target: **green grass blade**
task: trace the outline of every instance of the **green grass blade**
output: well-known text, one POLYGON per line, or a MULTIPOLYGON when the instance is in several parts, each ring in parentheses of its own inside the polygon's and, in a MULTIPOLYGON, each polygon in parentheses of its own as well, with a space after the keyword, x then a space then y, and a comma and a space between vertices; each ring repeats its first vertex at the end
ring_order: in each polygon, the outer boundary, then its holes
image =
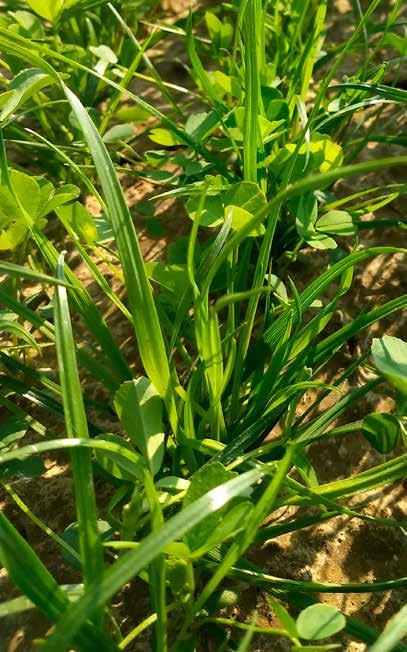
MULTIPOLYGON (((131 378, 130 370, 102 315, 89 294, 71 271, 66 267, 66 272, 69 282, 69 286, 73 286, 78 291, 70 291, 71 298, 76 305, 90 331, 99 343, 120 381, 131 378)), ((53 271, 58 264, 58 252, 42 231, 35 226, 32 218, 23 207, 10 182, 8 166, 1 131, 0 129, 0 166, 3 180, 14 197, 29 228, 43 256, 53 271)), ((47 72, 53 69, 45 64, 47 72)), ((56 75, 55 70, 52 75, 56 75)))
POLYGON ((80 70, 102 81, 136 103, 150 114, 158 119, 177 135, 185 144, 195 148, 195 143, 184 130, 178 127, 176 123, 154 107, 136 95, 126 88, 122 88, 119 83, 117 83, 105 76, 73 59, 70 58, 42 44, 25 38, 15 33, 11 36, 8 30, 0 27, 0 43, 1 49, 12 54, 21 59, 46 70, 51 76, 55 77, 56 73, 53 67, 44 60, 42 56, 51 58, 66 64, 74 69, 80 70))
POLYGON ((206 96, 219 111, 220 116, 222 112, 222 106, 217 97, 207 74, 197 54, 192 29, 192 11, 190 11, 187 22, 186 37, 186 42, 188 54, 194 71, 197 78, 201 84, 206 96))
POLYGON ((390 621, 381 635, 370 649, 369 652, 389 652, 395 649, 395 647, 404 637, 407 633, 407 605, 404 605, 400 610, 390 621))
MULTIPOLYGON (((99 343, 105 357, 105 362, 109 363, 110 369, 116 378, 114 382, 116 389, 122 381, 130 379, 132 375, 129 367, 121 352, 118 344, 115 340, 105 320, 95 302, 89 293, 71 270, 65 265, 65 275, 68 280, 70 285, 74 286, 75 290, 69 292, 70 299, 75 308, 80 314, 93 337, 99 343)), ((54 270, 58 263, 58 253, 55 247, 45 235, 44 233, 33 227, 33 235, 44 258, 49 266, 54 270)))
MULTIPOLYGON (((347 621, 346 628, 347 633, 369 644, 374 642, 379 636, 377 631, 367 626, 355 619, 347 616, 345 621, 347 621)), ((283 592, 279 591, 277 596, 297 609, 302 609, 310 605, 319 602, 315 599, 308 594, 297 591, 293 591, 283 592)), ((255 573, 262 573, 261 569, 251 562, 244 559, 238 565, 239 569, 243 569, 255 573)), ((210 555, 218 564, 221 558, 219 551, 212 551, 210 555)), ((394 652, 407 652, 407 647, 399 643, 394 649, 394 652)), ((274 595, 277 589, 264 585, 262 589, 274 595)))
POLYGON ((43 522, 40 518, 35 515, 11 486, 4 483, 3 486, 5 490, 16 504, 24 513, 45 535, 49 537, 67 553, 71 555, 80 562, 80 557, 76 550, 69 545, 62 537, 57 534, 43 522))
POLYGON ((380 96, 390 101, 404 104, 407 103, 407 91, 405 90, 384 85, 380 85, 358 82, 347 82, 347 83, 336 85, 329 88, 336 89, 354 89, 363 91, 367 93, 380 96))
MULTIPOLYGON (((313 494, 331 500, 341 499, 383 486, 404 478, 407 471, 407 455, 405 454, 387 462, 345 479, 314 487, 313 494)), ((290 497, 284 504, 294 504, 298 505, 310 503, 308 498, 303 498, 299 497, 290 497)))
MULTIPOLYGON (((57 622, 63 613, 69 605, 69 600, 67 596, 43 564, 31 547, 8 520, 4 514, 0 513, 0 555, 2 564, 4 565, 13 581, 28 598, 34 604, 47 616, 51 622, 57 622)), ((117 652, 118 648, 92 625, 87 625, 75 637, 75 641, 84 652, 94 652, 96 646, 102 652, 117 652)))
POLYGON ((305 101, 308 93, 313 69, 321 48, 323 39, 323 33, 327 8, 327 0, 324 0, 318 4, 318 8, 316 13, 314 29, 310 46, 302 71, 302 75, 301 98, 305 101))
MULTIPOLYGON (((255 571, 241 568, 232 567, 228 573, 229 577, 255 584, 260 587, 271 587, 288 591, 324 593, 328 594, 331 593, 340 594, 377 593, 400 589, 407 587, 407 577, 400 578, 381 582, 372 582, 340 584, 284 579, 266 574, 259 571, 255 571)), ((210 568, 214 568, 216 564, 204 562, 210 568)))
POLYGON ((244 42, 245 64, 245 102, 244 125, 244 140, 243 144, 244 154, 244 180, 256 183, 258 177, 257 168, 258 148, 262 149, 259 140, 259 125, 258 121, 260 96, 259 53, 258 15, 261 14, 261 2, 258 0, 248 0, 244 17, 243 26, 244 42))
POLYGON ((231 568, 244 553, 252 542, 258 529, 265 518, 273 509, 286 475, 290 469, 291 463, 295 448, 291 444, 286 450, 285 455, 274 468, 274 474, 255 505, 245 521, 243 530, 231 544, 221 562, 214 573, 203 588, 199 596, 195 602, 191 607, 179 635, 178 640, 181 640, 185 635, 195 616, 202 608, 231 568))
POLYGON ((407 295, 404 295, 379 306, 368 312, 359 316, 351 322, 317 344, 312 354, 312 368, 319 366, 325 359, 332 357, 333 352, 337 351, 352 337, 358 332, 363 329, 399 310, 403 310, 407 308, 407 295))
POLYGON ((92 182, 85 173, 81 167, 72 160, 63 149, 51 142, 41 134, 31 129, 27 128, 24 130, 37 140, 39 140, 41 145, 47 146, 51 151, 55 153, 58 157, 77 177, 81 181, 83 185, 95 198, 100 205, 102 212, 106 210, 103 199, 92 182))
POLYGON ((129 311, 103 275, 84 245, 82 244, 70 225, 67 220, 64 219, 64 213, 57 208, 55 212, 72 239, 79 254, 82 259, 87 266, 95 281, 113 304, 121 311, 124 316, 130 323, 134 327, 132 316, 129 311))
MULTIPOLYGON (((155 646, 162 652, 166 652, 168 648, 167 643, 167 620, 166 597, 166 562, 164 554, 160 554, 152 562, 149 573, 151 598, 153 609, 157 613, 157 618, 155 624, 155 646)), ((159 532, 165 523, 162 510, 152 476, 149 470, 145 467, 144 472, 144 485, 151 516, 152 533, 159 532)))
POLYGON ((148 376, 166 403, 174 427, 176 420, 175 410, 173 405, 172 388, 168 361, 163 337, 151 289, 131 215, 113 165, 106 148, 94 124, 80 101, 64 84, 64 91, 81 128, 92 155, 104 193, 122 265, 141 358, 148 376))
MULTIPOLYGON (((340 276, 347 270, 369 258, 382 254, 407 253, 407 250, 391 247, 373 247, 373 248, 362 250, 351 254, 334 265, 324 272, 303 291, 300 296, 301 305, 303 311, 308 309, 311 305, 334 280, 340 276)), ((296 310, 295 306, 292 306, 282 314, 269 329, 266 330, 262 338, 264 342, 270 346, 276 343, 284 331, 289 318, 296 310)))
MULTIPOLYGON (((87 420, 82 397, 82 390, 77 368, 72 327, 69 310, 66 288, 59 287, 56 292, 55 303, 55 318, 56 344, 66 427, 68 436, 86 438, 88 434, 87 420)), ((85 586, 99 578, 103 570, 103 549, 98 535, 96 502, 94 492, 92 467, 89 453, 85 451, 72 451, 72 467, 78 523, 82 568, 85 586)), ((57 269, 57 278, 64 280, 64 262, 61 254, 57 269)))
POLYGON ((30 546, 13 527, 4 514, 0 514, 0 546, 2 562, 19 588, 28 596, 33 603, 40 607, 52 621, 57 620, 61 612, 66 608, 68 601, 64 593, 59 587, 56 581, 43 565, 30 546), (30 568, 30 573, 27 573, 26 568, 30 568))
POLYGON ((161 553, 167 544, 178 539, 191 529, 196 526, 207 516, 229 502, 234 497, 241 494, 246 489, 254 484, 263 476, 259 470, 251 470, 215 488, 167 521, 165 526, 155 533, 150 534, 142 541, 137 549, 127 552, 106 571, 98 584, 89 589, 77 603, 67 611, 65 616, 59 621, 54 633, 43 646, 43 652, 53 652, 57 649, 61 652, 66 650, 71 640, 94 611, 102 606, 108 600, 127 582, 161 553))
POLYGON ((70 284, 65 281, 54 278, 45 274, 42 274, 23 266, 8 262, 4 262, 0 261, 0 274, 7 274, 13 277, 21 278, 26 278, 29 280, 51 285, 60 285, 72 288, 70 284))
MULTIPOLYGON (((20 613, 34 609, 36 606, 30 599, 24 596, 19 596, 21 597, 14 598, 0 604, 0 618, 20 613)), ((66 593, 70 600, 76 600, 83 592, 83 585, 79 584, 73 584, 71 585, 61 585, 62 590, 66 593)))
MULTIPOLYGON (((156 32, 152 32, 142 45, 141 45, 128 25, 112 4, 109 1, 108 6, 113 14, 124 31, 135 46, 137 50, 137 55, 133 62, 129 67, 120 85, 126 87, 131 80, 133 75, 136 71, 139 64, 139 56, 144 63, 146 67, 150 72, 152 81, 154 81, 159 89, 162 95, 168 102, 173 109, 183 118, 183 114, 181 109, 172 96, 166 85, 161 78, 157 70, 147 54, 147 50, 156 37, 156 32)), ((105 123, 112 114, 112 103, 114 112, 121 95, 119 94, 109 102, 103 124, 105 123)), ((104 133, 102 128, 101 133, 104 133)))
MULTIPOLYGON (((121 446, 113 442, 100 439, 66 438, 60 438, 25 446, 0 454, 0 466, 8 462, 19 459, 24 459, 27 457, 50 451, 65 450, 80 448, 87 448, 101 451, 107 454, 112 460, 117 462, 127 473, 135 477, 141 477, 140 463, 140 457, 130 449, 125 446, 121 446)), ((18 413, 19 415, 24 416, 24 413, 18 413)))
POLYGON ((221 266, 227 259, 230 253, 248 236, 251 231, 255 230, 268 214, 269 215, 273 208, 290 199, 310 191, 329 186, 337 180, 375 171, 385 168, 391 168, 399 166, 407 165, 407 156, 400 156, 381 159, 376 159, 352 165, 335 168, 327 172, 311 175, 288 186, 279 192, 242 227, 231 237, 221 252, 208 273, 204 284, 202 288, 202 293, 207 292, 221 266))
MULTIPOLYGON (((55 342, 54 326, 49 322, 21 302, 14 299, 0 288, 0 300, 2 304, 18 314, 21 318, 35 326, 50 342, 55 342)), ((83 349, 79 348, 77 351, 77 357, 83 367, 104 383, 106 387, 113 391, 117 390, 118 382, 112 373, 93 356, 83 349)))
POLYGON ((356 401, 360 399, 369 391, 374 389, 381 381, 381 379, 375 379, 366 383, 355 390, 350 392, 334 404, 331 408, 324 410, 320 416, 310 423, 308 423, 297 431, 293 431, 292 435, 296 442, 306 447, 314 438, 319 438, 334 421, 351 405, 356 401))

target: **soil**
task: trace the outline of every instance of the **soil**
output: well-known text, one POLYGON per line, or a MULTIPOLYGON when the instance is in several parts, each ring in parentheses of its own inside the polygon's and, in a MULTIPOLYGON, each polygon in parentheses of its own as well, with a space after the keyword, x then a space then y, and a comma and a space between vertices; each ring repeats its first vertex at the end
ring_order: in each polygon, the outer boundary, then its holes
MULTIPOLYGON (((250 558, 271 574, 289 578, 335 583, 369 582, 407 576, 407 539, 399 529, 373 526, 365 522, 342 517, 291 535, 281 536, 251 551, 250 558)), ((56 532, 61 533, 75 518, 71 474, 65 455, 57 455, 46 460, 47 472, 39 478, 15 482, 13 487, 34 513, 56 532)), ((357 270, 352 295, 344 299, 332 325, 332 331, 354 318, 363 309, 393 298, 407 290, 407 272, 405 258, 397 254, 373 258, 357 270)), ((348 438, 332 439, 311 449, 311 458, 321 483, 336 480, 361 471, 387 459, 374 451, 360 434, 348 438)), ((59 548, 32 523, 6 494, 0 492, 0 507, 34 549, 57 580, 64 585, 80 582, 80 574, 62 559, 59 548)), ((406 599, 401 590, 377 594, 319 595, 319 599, 337 605, 343 612, 381 630, 406 599)), ((0 624, 0 652, 30 652, 35 649, 34 640, 45 635, 50 625, 35 609, 16 617, 1 619, 0 624)), ((179 207, 167 202, 160 207, 166 218, 164 236, 152 236, 144 220, 136 223, 144 256, 148 260, 159 260, 169 242, 188 231, 188 224, 178 213, 179 207)), ((362 495, 365 512, 373 516, 407 520, 407 486, 399 483, 386 489, 362 495)), ((115 618, 130 629, 148 614, 149 604, 145 585, 138 579, 116 596, 113 607, 115 618)), ((387 319, 356 337, 353 350, 338 357, 335 368, 328 369, 323 380, 328 383, 339 374, 346 359, 368 349, 372 337, 384 333, 405 337, 407 315, 398 313, 396 320, 387 319)), ((245 588, 238 605, 225 610, 226 615, 250 622, 257 608, 259 625, 278 624, 263 592, 245 588)), ((131 328, 117 311, 108 309, 106 317, 127 358, 137 364, 137 353, 131 328)), ((341 41, 352 27, 351 3, 347 0, 335 0, 330 34, 341 41)), ((393 404, 392 396, 378 391, 369 393, 350 416, 354 421, 370 411, 391 411, 393 404)), ((296 263, 291 275, 306 284, 324 266, 324 255, 310 256, 305 253, 296 263)), ((130 207, 157 191, 151 184, 125 177, 126 194, 130 207)), ((362 246, 378 244, 400 245, 400 230, 387 229, 383 231, 364 231, 361 241, 362 246)), ((253 639, 252 651, 288 651, 286 641, 259 636, 253 639)), ((190 0, 168 0, 162 4, 168 18, 187 15, 190 0)), ((0 570, 0 602, 19 595, 4 570, 0 570)), ((98 301, 98 295, 85 266, 71 258, 75 271, 98 301)), ((338 192, 345 194, 373 184, 371 179, 359 179, 338 185, 338 192)), ((374 177, 377 183, 406 179, 404 171, 383 171, 374 177)), ((393 202, 392 206, 376 213, 376 217, 403 217, 401 202, 393 202)), ((96 487, 98 503, 102 511, 111 495, 100 478, 96 487)), ((365 652, 366 646, 343 636, 341 649, 345 652, 365 652)), ((130 652, 150 650, 147 640, 142 637, 127 648, 130 652)), ((121 284, 104 264, 100 269, 115 289, 121 284)), ((48 422, 49 430, 57 434, 62 432, 62 423, 56 418, 48 422)), ((175 74, 178 81, 187 84, 185 69, 178 64, 175 74)), ((88 398, 103 399, 100 390, 87 385, 88 398)), ((53 353, 49 350, 41 361, 41 367, 52 366, 53 353)), ((376 157, 384 153, 381 145, 368 151, 368 155, 376 157)), ((114 420, 110 423, 107 415, 104 425, 106 431, 114 430, 114 420)), ((350 380, 355 386, 363 383, 366 379, 360 376, 350 380)), ((304 410, 312 399, 312 394, 304 398, 304 410)), ((90 202, 89 209, 98 210, 90 202)), ((288 517, 285 510, 280 517, 288 517)))

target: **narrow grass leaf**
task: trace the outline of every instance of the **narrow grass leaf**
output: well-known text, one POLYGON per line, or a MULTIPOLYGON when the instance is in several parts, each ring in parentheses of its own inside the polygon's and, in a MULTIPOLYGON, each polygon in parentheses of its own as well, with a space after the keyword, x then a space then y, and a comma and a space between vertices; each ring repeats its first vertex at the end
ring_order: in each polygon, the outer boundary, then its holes
POLYGON ((64 91, 69 101, 91 151, 104 193, 122 265, 141 358, 147 374, 166 404, 174 424, 176 424, 176 417, 173 402, 169 366, 162 333, 151 289, 131 215, 113 165, 106 148, 92 120, 79 100, 64 84, 64 91))
MULTIPOLYGON (((66 427, 68 437, 88 437, 87 419, 83 402, 81 386, 76 363, 74 342, 66 289, 60 286, 56 291, 55 304, 55 319, 56 343, 66 427)), ((99 578, 103 568, 103 549, 98 534, 96 503, 93 484, 93 474, 89 453, 85 451, 72 451, 72 464, 77 514, 79 527, 82 568, 85 586, 99 578)), ((64 262, 61 254, 57 269, 57 278, 64 280, 64 262)))
POLYGON ((395 649, 396 645, 402 640, 407 633, 407 605, 404 605, 400 610, 390 621, 383 632, 376 641, 373 646, 369 648, 369 652, 389 652, 395 649))
MULTIPOLYGON (((46 568, 31 547, 12 525, 4 514, 0 513, 0 557, 11 578, 19 588, 28 598, 35 605, 48 617, 51 622, 57 622, 69 604, 69 598, 46 568), (30 572, 26 572, 29 567, 30 572)), ((95 645, 103 652, 116 652, 119 648, 93 626, 87 624, 75 637, 75 642, 86 652, 94 652, 95 645)))
POLYGON ((25 278, 29 280, 51 285, 60 285, 72 288, 70 284, 63 280, 60 280, 48 275, 40 273, 23 266, 8 262, 2 261, 0 263, 0 274, 7 274, 13 277, 20 278, 25 278))

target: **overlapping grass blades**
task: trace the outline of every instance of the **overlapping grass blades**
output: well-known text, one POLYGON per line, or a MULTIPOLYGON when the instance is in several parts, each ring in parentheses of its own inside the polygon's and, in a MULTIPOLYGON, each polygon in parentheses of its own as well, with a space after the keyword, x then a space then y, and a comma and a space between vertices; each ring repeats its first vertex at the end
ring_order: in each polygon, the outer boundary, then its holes
MULTIPOLYGON (((84 188, 98 199, 112 224, 117 251, 108 252, 121 264, 129 307, 110 286, 98 267, 99 246, 92 250, 64 223, 73 244, 108 301, 133 325, 144 370, 166 404, 168 418, 156 428, 160 439, 160 464, 147 470, 143 458, 148 448, 127 436, 116 418, 117 434, 104 433, 104 414, 114 419, 114 395, 120 382, 132 379, 133 370, 90 295, 58 255, 63 243, 54 244, 30 223, 37 251, 51 273, 58 267, 57 279, 10 262, 0 264, 1 273, 54 286, 55 326, 29 304, 0 288, 0 301, 19 318, 14 334, 35 347, 33 333, 24 334, 23 321, 31 323, 52 345, 56 340, 60 380, 31 366, 18 343, 0 357, 3 364, 1 404, 48 441, 0 449, 0 475, 8 464, 52 451, 67 451, 72 458, 84 592, 74 605, 4 515, 0 517, 0 549, 3 562, 16 585, 56 626, 41 649, 122 650, 149 626, 154 628, 152 646, 160 652, 189 638, 194 646, 209 622, 218 628, 235 626, 232 620, 217 617, 210 600, 226 576, 254 586, 300 609, 315 601, 308 593, 376 592, 406 587, 406 577, 371 583, 337 584, 300 581, 271 576, 248 562, 244 555, 251 544, 345 515, 377 527, 402 528, 406 523, 370 515, 346 500, 403 479, 407 461, 395 448, 385 461, 349 477, 319 485, 308 447, 332 437, 349 437, 363 428, 363 420, 347 422, 344 416, 372 389, 385 386, 381 374, 344 392, 343 385, 368 359, 368 352, 353 361, 331 382, 321 382, 320 372, 358 331, 405 308, 407 297, 397 298, 361 314, 329 336, 325 332, 345 293, 350 291, 353 268, 374 256, 407 252, 397 247, 358 248, 357 237, 342 260, 328 266, 303 290, 292 279, 284 300, 272 298, 271 272, 285 274, 284 255, 295 257, 305 241, 289 242, 296 235, 289 200, 316 192, 324 210, 349 204, 355 230, 377 226, 364 220, 363 209, 375 211, 403 193, 402 183, 368 189, 368 200, 359 192, 340 200, 329 195, 335 181, 407 164, 406 155, 357 163, 294 175, 304 145, 306 151, 313 136, 333 130, 333 142, 351 139, 345 160, 352 161, 372 135, 369 129, 361 139, 348 134, 346 120, 358 110, 405 102, 405 91, 383 83, 384 70, 369 70, 401 4, 397 1, 384 27, 370 22, 381 0, 373 0, 363 14, 357 3, 358 22, 350 38, 337 48, 321 51, 328 2, 290 0, 285 6, 248 0, 233 8, 234 27, 217 7, 210 21, 225 37, 220 47, 194 36, 192 12, 184 28, 166 26, 139 43, 115 7, 112 15, 133 46, 134 59, 120 68, 119 82, 66 55, 65 48, 52 48, 57 33, 34 42, 0 27, 0 46, 4 52, 44 70, 56 83, 51 87, 73 114, 76 138, 67 149, 47 129, 47 117, 58 101, 33 100, 39 118, 37 132, 20 130, 18 110, 5 129, 30 137, 55 156, 84 188), (135 103, 166 128, 172 149, 158 156, 183 167, 172 190, 160 197, 200 197, 182 269, 185 281, 179 303, 159 288, 154 298, 132 219, 117 174, 124 147, 110 154, 103 139, 122 97, 135 103), (190 118, 176 105, 146 52, 167 30, 185 39, 199 93, 182 90, 193 99, 198 95, 209 108, 209 129, 197 136, 190 118), (206 196, 216 197, 243 179, 263 195, 265 205, 236 229, 231 212, 220 217, 217 236, 199 239, 206 196), (112 627, 111 598, 137 575, 149 584, 153 613, 123 637, 121 623, 112 627), (145 102, 128 88, 142 62, 171 108, 166 113, 145 102), (260 126, 266 121, 263 86, 270 86, 289 117, 273 141, 263 140, 260 126), (200 44, 208 51, 213 46, 229 81, 242 85, 239 92, 221 95, 201 57, 200 44), (83 398, 76 360, 111 392, 104 406, 83 398), (66 437, 58 439, 28 413, 34 403, 66 419, 66 437), (330 86, 345 57, 361 47, 366 56, 353 80, 330 86), (74 317, 81 317, 103 354, 86 351, 73 338, 68 303, 74 317), (106 89, 107 110, 98 128, 80 97, 92 98, 99 83, 106 89), (94 474, 111 483, 112 499, 105 510, 98 512, 92 486, 94 474), (306 104, 312 78, 322 61, 333 62, 317 89, 315 102, 306 104), (112 527, 104 567, 97 527, 99 513, 112 527), (272 160, 288 143, 292 149, 280 177, 273 177, 272 160), (265 518, 278 516, 282 507, 297 506, 299 514, 262 527, 265 518), (85 94, 72 92, 73 84, 62 71, 66 68, 85 80, 85 94), (195 549, 187 535, 201 528, 209 539, 195 549), (331 298, 309 318, 309 312, 326 291, 331 298), (297 408, 307 392, 317 395, 305 411, 297 408), (321 402, 331 392, 335 402, 322 410, 321 402), (251 237, 258 226, 264 225, 263 240, 251 237), (269 442, 269 434, 277 424, 282 432, 269 442), (96 427, 86 409, 98 409, 96 427), (327 108, 333 92, 339 110, 327 108), (240 504, 238 523, 228 521, 240 504), (370 40, 372 28, 381 35, 370 40), (243 125, 234 117, 239 109, 243 125), (186 162, 194 171, 188 178, 186 162)), ((347 631, 369 643, 377 633, 347 618, 347 631)), ((238 650, 247 649, 252 633, 261 631, 253 621, 235 625, 248 631, 238 650)), ((385 632, 385 646, 400 640, 400 617, 390 638, 385 632)), ((74 11, 69 13, 76 39, 81 40, 74 11)), ((291 636, 285 629, 267 629, 266 634, 291 636)), ((404 417, 398 413, 391 417, 401 432, 404 417)), ((1 162, 4 179, 8 176, 8 164, 3 151, 1 162)), ((31 513, 32 520, 46 533, 47 526, 31 513)), ((136 393, 132 399, 141 405, 145 398, 136 393)), ((144 164, 137 157, 136 174, 144 164)))
POLYGON ((55 633, 47 640, 43 647, 44 652, 49 652, 56 649, 66 650, 75 635, 95 610, 103 605, 128 581, 153 560, 164 550, 166 545, 177 539, 201 522, 204 518, 230 501, 262 478, 263 472, 256 470, 250 470, 209 492, 166 522, 165 526, 155 533, 151 533, 136 549, 128 552, 106 571, 101 581, 94 585, 76 604, 71 607, 60 621, 55 633))
POLYGON ((67 86, 63 85, 64 91, 81 126, 82 132, 92 154, 104 193, 109 214, 114 230, 116 243, 121 261, 137 338, 141 359, 148 376, 166 403, 175 428, 176 426, 176 415, 168 360, 160 324, 154 302, 151 287, 146 272, 140 248, 130 212, 109 155, 92 120, 78 99, 67 86))
POLYGON ((130 307, 132 314, 141 358, 147 374, 165 401, 175 430, 177 422, 167 355, 161 329, 153 299, 151 287, 145 269, 139 244, 129 209, 116 173, 106 148, 94 124, 80 101, 64 83, 56 71, 37 54, 30 54, 23 48, 4 38, 2 47, 16 53, 26 59, 32 59, 47 72, 58 80, 73 110, 92 155, 99 177, 114 232, 128 292, 130 307))

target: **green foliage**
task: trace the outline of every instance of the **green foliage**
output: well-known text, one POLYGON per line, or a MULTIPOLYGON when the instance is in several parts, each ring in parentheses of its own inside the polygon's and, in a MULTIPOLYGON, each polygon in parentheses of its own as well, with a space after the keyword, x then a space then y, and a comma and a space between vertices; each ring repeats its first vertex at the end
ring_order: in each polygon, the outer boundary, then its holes
POLYGON ((0 120, 4 121, 8 118, 26 102, 48 85, 55 83, 55 79, 45 73, 40 69, 33 68, 24 70, 17 74, 11 82, 9 86, 9 91, 0 97, 2 109, 0 116, 0 120))
POLYGON ((56 209, 77 196, 79 191, 75 186, 62 186, 55 190, 50 182, 45 182, 42 178, 38 179, 16 170, 11 170, 9 182, 5 181, 0 185, 0 199, 1 203, 0 214, 0 250, 13 250, 27 238, 33 226, 39 229, 43 229, 46 223, 45 216, 56 209))
POLYGON ((398 442, 401 431, 400 425, 398 419, 394 416, 390 414, 374 413, 365 417, 363 421, 363 433, 373 447, 381 453, 386 454, 392 451, 398 442))
MULTIPOLYGON (((0 605, 1 618, 36 606, 55 627, 45 636, 43 651, 127 649, 142 632, 153 626, 152 650, 193 650, 204 642, 225 649, 248 650, 256 634, 287 638, 293 651, 338 649, 341 631, 370 645, 379 634, 310 596, 322 593, 377 592, 406 588, 406 577, 348 584, 317 583, 271 576, 250 562, 249 546, 341 516, 367 521, 371 527, 405 528, 405 522, 373 516, 360 508, 365 492, 379 491, 406 477, 406 343, 388 334, 373 340, 372 351, 355 358, 351 344, 362 330, 394 317, 407 306, 405 295, 379 305, 354 307, 354 318, 348 318, 356 267, 377 256, 407 253, 397 246, 360 247, 361 231, 403 226, 401 219, 370 217, 407 193, 405 184, 372 181, 371 173, 400 168, 407 158, 390 150, 406 141, 398 129, 407 94, 398 84, 399 57, 403 52, 398 0, 391 9, 378 9, 380 0, 355 10, 356 22, 348 40, 334 45, 326 39, 328 2, 268 2, 249 0, 223 4, 168 25, 149 13, 158 2, 90 0, 12 2, 0 7, 0 47, 6 75, 0 78, 0 120, 4 137, 0 150, 0 249, 6 253, 0 264, 0 330, 7 343, 0 352, 0 403, 5 414, 0 430, 0 477, 10 498, 83 576, 83 588, 60 586, 4 514, 0 518, 0 558, 22 596, 0 605), (44 473, 43 454, 69 455, 75 495, 76 518, 61 537, 24 504, 7 482, 44 473), (351 436, 360 431, 383 459, 360 473, 325 482, 315 461, 321 441, 351 436), (243 623, 218 610, 236 604, 248 584, 267 594, 280 627, 261 626, 255 612, 243 623), (128 613, 121 622, 112 606, 136 578, 148 585, 152 611, 128 632, 128 613), (188 56, 189 82, 162 77, 163 53, 170 61, 180 42, 188 56), (397 400, 394 414, 369 412, 363 397, 376 388, 397 400), (148 182, 152 196, 131 203, 121 184, 124 175, 148 182), (169 227, 178 234, 160 258, 149 256, 145 236, 169 241, 169 227), (370 143, 382 142, 391 153, 381 160, 370 143), (359 185, 351 192, 335 182, 357 177, 359 185), (354 68, 353 76, 340 80, 344 60, 354 68), (371 374, 366 383, 353 382, 359 369, 371 374), (40 360, 44 348, 57 355, 40 360), (337 315, 345 315, 346 322, 338 328, 337 315), (347 310, 340 312, 345 294, 347 310)), ((403 651, 403 610, 373 648, 403 651)))
POLYGON ((64 0, 56 0, 55 2, 51 0, 27 0, 27 3, 31 9, 32 9, 39 15, 47 20, 53 21, 57 18, 65 3, 64 0))
POLYGON ((149 380, 143 376, 132 381, 128 381, 122 384, 115 396, 114 404, 118 415, 124 429, 143 455, 153 475, 157 473, 161 467, 164 451, 164 436, 162 420, 163 406, 159 395, 149 380))
POLYGON ((400 610, 390 621, 383 632, 374 644, 369 648, 370 652, 389 652, 395 649, 398 643, 405 635, 407 631, 406 614, 407 616, 407 607, 405 604, 400 610))
MULTIPOLYGON (((246 518, 251 507, 251 503, 246 500, 236 499, 223 508, 201 522, 199 529, 189 532, 185 539, 191 551, 202 554, 202 550, 209 549, 233 535, 243 527, 246 518)), ((227 471, 223 465, 218 462, 212 462, 202 469, 197 471, 194 475, 183 502, 185 508, 210 490, 233 478, 235 474, 227 471)))
POLYGON ((303 610, 297 619, 296 624, 299 637, 308 640, 318 640, 329 637, 344 629, 346 622, 345 618, 336 607, 325 604, 315 604, 303 610))
MULTIPOLYGON (((0 187, 0 200, 1 204, 0 215, 0 250, 14 249, 26 238, 30 225, 38 222, 41 197, 41 192, 40 187, 34 178, 14 170, 10 173, 10 179, 11 189, 8 184, 3 182, 0 187)), ((40 226, 44 225, 44 221, 40 221, 40 226)))
POLYGON ((384 375, 387 380, 403 395, 407 396, 407 343, 397 338, 389 336, 385 336, 380 339, 374 339, 372 345, 372 356, 375 364, 380 373, 384 375))

